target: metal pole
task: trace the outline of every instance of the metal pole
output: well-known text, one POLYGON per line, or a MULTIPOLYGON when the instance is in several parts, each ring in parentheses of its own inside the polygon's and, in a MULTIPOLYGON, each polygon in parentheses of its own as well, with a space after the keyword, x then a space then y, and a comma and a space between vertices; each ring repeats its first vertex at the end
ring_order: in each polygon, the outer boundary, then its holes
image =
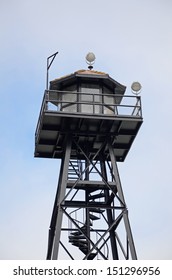
MULTIPOLYGON (((111 246, 113 259, 116 260, 120 259, 119 258, 117 249, 117 245, 115 235, 115 233, 113 229, 109 231, 111 246)), ((102 175, 105 180, 108 181, 106 169, 106 165, 104 160, 102 156, 100 162, 100 163, 102 175)), ((108 225, 110 226, 113 222, 114 221, 112 215, 112 210, 110 209, 105 210, 107 211, 108 225)), ((107 201, 109 197, 109 190, 105 189, 104 191, 106 199, 107 201)))
POLYGON ((49 76, 49 69, 51 66, 55 58, 58 53, 57 51, 56 53, 55 53, 47 58, 47 70, 46 85, 46 89, 48 90, 49 76), (49 64, 49 59, 52 58, 50 63, 49 64))
POLYGON ((61 206, 61 202, 63 201, 65 194, 66 190, 66 186, 68 173, 68 169, 70 157, 71 149, 71 138, 68 134, 67 136, 67 143, 66 143, 64 159, 63 166, 61 181, 61 185, 59 186, 58 193, 59 194, 58 197, 57 206, 56 204, 57 210, 56 223, 55 230, 54 241, 52 253, 52 258, 53 260, 57 260, 58 255, 60 238, 61 232, 62 218, 63 212, 61 206))
MULTIPOLYGON (((115 179, 118 191, 119 198, 120 198, 124 205, 126 205, 123 192, 122 189, 122 187, 119 175, 118 169, 114 152, 113 148, 110 142, 108 144, 110 157, 111 159, 112 166, 113 172, 115 179)), ((128 211, 126 206, 126 210, 123 213, 124 222, 128 238, 131 255, 132 259, 135 260, 137 259, 136 251, 135 249, 134 242, 132 234, 130 225, 128 215, 128 211)))
POLYGON ((55 231, 56 224, 57 212, 57 202, 59 198, 60 193, 59 190, 61 185, 62 179, 63 169, 64 163, 64 159, 62 159, 61 164, 59 175, 59 181, 58 183, 56 195, 54 204, 52 216, 49 230, 48 245, 47 256, 47 260, 50 260, 52 256, 53 245, 54 241, 55 231))

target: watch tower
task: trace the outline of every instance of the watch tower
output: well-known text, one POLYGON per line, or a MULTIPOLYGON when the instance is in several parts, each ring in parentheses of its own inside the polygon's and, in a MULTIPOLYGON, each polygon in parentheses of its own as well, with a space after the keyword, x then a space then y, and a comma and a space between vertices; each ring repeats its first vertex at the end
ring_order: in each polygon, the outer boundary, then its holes
POLYGON ((92 70, 95 57, 93 53, 88 53, 87 58, 90 67, 86 70, 80 70, 66 76, 51 81, 49 89, 45 90, 35 135, 35 157, 59 159, 61 163, 57 190, 50 225, 48 242, 47 259, 59 259, 62 254, 65 259, 85 259, 89 260, 98 259, 137 259, 136 252, 128 216, 128 211, 125 200, 118 170, 117 162, 123 162, 127 155, 142 123, 141 97, 137 95, 125 95, 126 87, 116 81, 107 74, 103 72, 92 70))

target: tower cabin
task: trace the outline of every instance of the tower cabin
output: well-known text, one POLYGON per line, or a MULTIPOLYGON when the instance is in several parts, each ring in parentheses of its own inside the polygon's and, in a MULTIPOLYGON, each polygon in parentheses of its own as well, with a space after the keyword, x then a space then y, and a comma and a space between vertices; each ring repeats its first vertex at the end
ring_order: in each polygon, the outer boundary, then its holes
MULTIPOLYGON (((50 82, 49 90, 46 90, 44 95, 35 135, 35 157, 50 158, 63 158, 63 145, 66 137, 73 135, 82 147, 87 145, 90 156, 94 156, 104 141, 108 138, 110 139, 115 152, 116 160, 123 162, 142 123, 142 116, 140 96, 132 95, 125 95, 126 87, 116 81, 107 74, 103 72, 88 69, 76 71, 72 74, 56 79, 50 82)), ((71 158, 82 159, 82 154, 78 154, 74 147, 71 152, 71 158)), ((109 155, 105 145, 104 152, 104 156, 108 161, 109 155)))

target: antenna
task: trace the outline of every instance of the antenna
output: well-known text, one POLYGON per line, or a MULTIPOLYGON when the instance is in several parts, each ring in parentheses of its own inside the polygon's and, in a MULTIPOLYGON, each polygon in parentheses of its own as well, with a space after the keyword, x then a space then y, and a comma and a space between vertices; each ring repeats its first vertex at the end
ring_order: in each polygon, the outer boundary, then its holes
POLYGON ((46 88, 48 91, 49 77, 49 70, 55 58, 58 53, 57 51, 56 53, 55 53, 47 58, 47 75, 46 84, 46 88), (49 63, 50 58, 52 58, 50 62, 49 63))

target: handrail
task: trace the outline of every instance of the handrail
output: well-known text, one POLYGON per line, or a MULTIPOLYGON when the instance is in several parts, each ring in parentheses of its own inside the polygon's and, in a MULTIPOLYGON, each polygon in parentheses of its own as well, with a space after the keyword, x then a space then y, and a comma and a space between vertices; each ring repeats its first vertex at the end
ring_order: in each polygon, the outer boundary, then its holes
MULTIPOLYGON (((82 91, 83 92, 75 91, 70 91, 64 90, 66 91, 62 90, 64 91, 60 90, 45 90, 45 93, 60 93, 64 95, 65 94, 70 94, 85 95, 95 95, 93 96, 97 95, 102 96, 115 97, 113 98, 118 97, 122 98, 120 99, 127 97, 134 98, 132 99, 140 98, 140 96, 136 95, 138 96, 134 95, 126 95, 118 94, 106 93, 90 92, 86 92, 82 91)), ((91 89, 89 90, 91 91, 91 89)))
POLYGON ((126 95, 105 93, 83 92, 70 91, 50 90, 45 90, 42 103, 37 125, 35 135, 36 141, 39 129, 40 128, 44 112, 52 112, 68 113, 67 108, 76 105, 75 110, 73 107, 72 112, 69 110, 70 113, 79 114, 79 115, 84 114, 98 115, 117 116, 138 117, 142 118, 141 97, 137 95, 126 95), (56 108, 50 108, 53 104, 56 108), (65 101, 63 98, 68 94, 65 101), (76 97, 72 99, 69 97, 76 97), (85 108, 82 106, 86 106, 85 108))
MULTIPOLYGON (((61 91, 49 90, 45 96, 48 105, 54 104, 56 107, 56 111, 63 111, 67 112, 66 108, 71 106, 76 105, 75 111, 73 108, 73 113, 86 113, 83 108, 81 110, 82 105, 91 106, 90 109, 92 108, 91 114, 100 114, 102 113, 106 115, 112 114, 117 115, 123 115, 138 116, 142 117, 141 112, 141 97, 133 95, 124 95, 114 94, 114 95, 107 93, 82 92, 70 91, 61 91), (97 113, 98 105, 100 110, 97 113), (110 113, 107 112, 107 109, 109 109, 110 113), (133 111, 129 111, 132 107, 133 111)), ((48 111, 54 111, 47 107, 48 111)), ((89 109, 87 111, 89 114, 89 109)))

